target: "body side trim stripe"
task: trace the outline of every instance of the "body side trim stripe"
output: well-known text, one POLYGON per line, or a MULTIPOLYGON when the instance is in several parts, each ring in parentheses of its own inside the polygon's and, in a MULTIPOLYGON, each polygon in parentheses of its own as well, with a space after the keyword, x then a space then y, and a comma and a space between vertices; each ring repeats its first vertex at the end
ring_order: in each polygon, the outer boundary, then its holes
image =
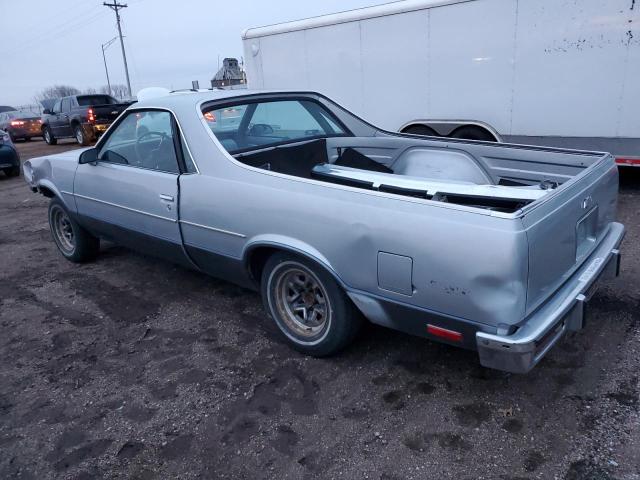
POLYGON ((75 197, 84 199, 95 202, 104 204, 136 213, 167 221, 174 223, 178 220, 146 212, 128 207, 121 205, 101 200, 91 197, 78 194, 73 194, 75 197))
POLYGON ((241 238, 246 238, 246 235, 239 233, 226 230, 217 228, 196 223, 184 220, 179 220, 180 223, 192 226, 209 230, 224 234, 241 238))

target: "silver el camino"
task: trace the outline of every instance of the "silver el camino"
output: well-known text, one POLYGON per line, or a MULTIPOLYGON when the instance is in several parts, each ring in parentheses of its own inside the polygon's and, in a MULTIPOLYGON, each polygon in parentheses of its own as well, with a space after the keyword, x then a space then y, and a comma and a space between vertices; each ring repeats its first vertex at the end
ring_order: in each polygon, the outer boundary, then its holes
POLYGON ((585 305, 601 278, 618 273, 624 227, 615 221, 618 173, 610 154, 403 135, 380 130, 316 92, 218 91, 169 94, 135 103, 121 115, 94 147, 33 159, 24 163, 24 177, 31 188, 50 198, 49 223, 57 247, 68 260, 82 262, 96 258, 101 237, 260 291, 267 311, 294 348, 314 356, 331 355, 350 343, 365 318, 376 324, 477 351, 481 365, 513 372, 528 372, 566 332, 583 328, 585 305))

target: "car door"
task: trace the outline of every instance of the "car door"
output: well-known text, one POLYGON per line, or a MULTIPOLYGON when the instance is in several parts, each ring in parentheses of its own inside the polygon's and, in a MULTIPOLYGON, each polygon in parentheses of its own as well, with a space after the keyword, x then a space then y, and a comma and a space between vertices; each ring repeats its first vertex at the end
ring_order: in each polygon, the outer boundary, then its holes
POLYGON ((73 134, 70 123, 71 97, 63 97, 61 104, 61 111, 58 117, 57 134, 59 136, 70 136, 73 134))
POLYGON ((61 112, 61 105, 62 99, 58 99, 54 104, 51 110, 52 113, 48 117, 48 124, 50 129, 54 136, 58 134, 59 128, 59 116, 61 112))
POLYGON ((98 162, 90 164, 80 164, 75 177, 74 192, 79 217, 90 229, 127 246, 181 263, 190 265, 184 253, 178 220, 178 178, 181 171, 175 141, 177 129, 171 113, 163 110, 136 110, 128 113, 99 145, 97 153, 98 162))

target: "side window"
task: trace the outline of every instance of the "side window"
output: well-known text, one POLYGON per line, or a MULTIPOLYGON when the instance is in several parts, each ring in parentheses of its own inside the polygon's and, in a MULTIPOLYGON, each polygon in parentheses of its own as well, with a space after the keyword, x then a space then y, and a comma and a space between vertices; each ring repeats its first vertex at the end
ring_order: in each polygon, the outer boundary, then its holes
POLYGON ((180 173, 173 141, 174 136, 170 112, 150 110, 147 111, 134 111, 127 114, 108 138, 98 154, 98 159, 102 161, 129 165, 135 167, 148 169, 171 173, 180 173))
POLYGON ((55 103, 53 107, 53 112, 56 113, 60 113, 61 111, 61 99, 58 99, 55 103))
POLYGON ((61 109, 62 113, 68 113, 70 110, 71 103, 71 99, 68 97, 62 99, 62 107, 61 109))

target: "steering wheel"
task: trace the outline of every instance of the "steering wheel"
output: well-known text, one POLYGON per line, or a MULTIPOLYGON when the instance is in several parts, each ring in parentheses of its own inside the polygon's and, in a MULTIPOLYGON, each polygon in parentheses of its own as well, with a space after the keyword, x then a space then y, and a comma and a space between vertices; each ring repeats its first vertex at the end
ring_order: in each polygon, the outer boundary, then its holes
POLYGON ((158 151, 159 151, 165 140, 169 138, 167 134, 163 132, 152 131, 148 131, 137 137, 135 145, 135 152, 137 157, 142 165, 144 166, 153 155, 158 151), (145 137, 158 136, 160 140, 156 147, 150 150, 142 149, 140 145, 145 137), (145 156, 141 155, 141 151, 145 153, 145 156))

